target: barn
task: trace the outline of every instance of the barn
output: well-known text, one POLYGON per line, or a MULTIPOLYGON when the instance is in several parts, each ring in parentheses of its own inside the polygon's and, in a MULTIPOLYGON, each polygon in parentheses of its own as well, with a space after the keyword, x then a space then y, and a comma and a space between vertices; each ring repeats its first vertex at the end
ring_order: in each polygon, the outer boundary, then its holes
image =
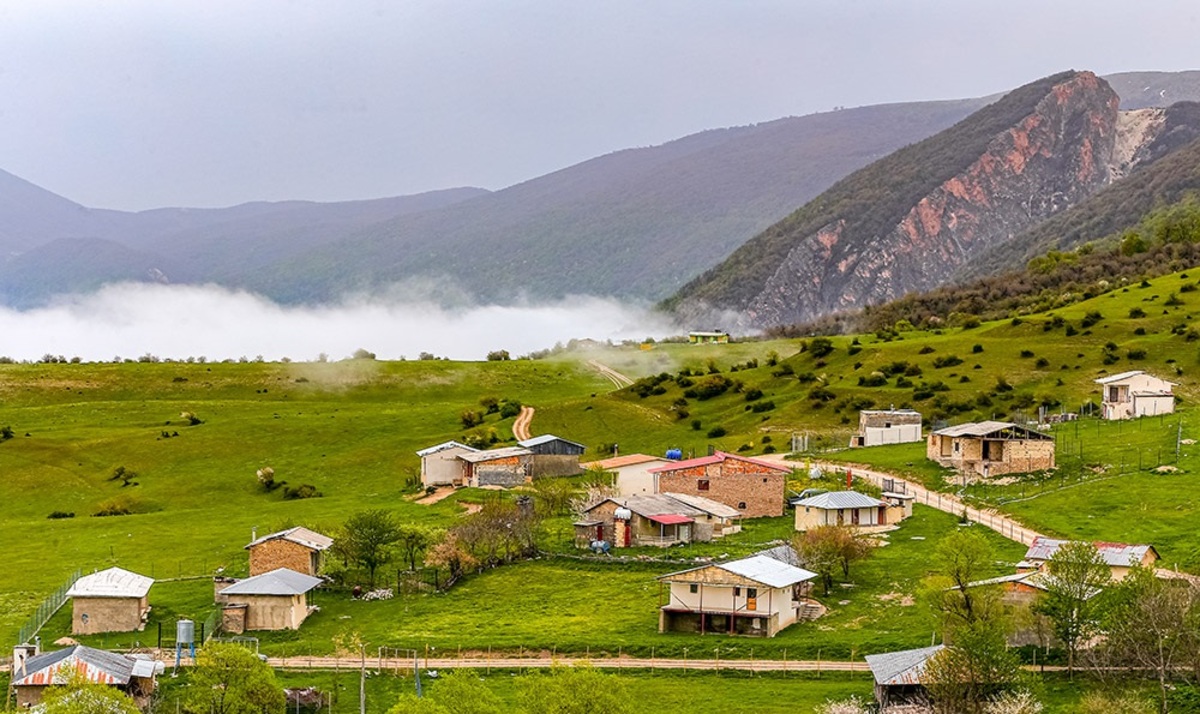
POLYGON ((554 476, 569 476, 581 473, 580 458, 586 450, 583 445, 552 435, 548 434, 519 441, 519 446, 530 451, 530 476, 534 478, 554 476))

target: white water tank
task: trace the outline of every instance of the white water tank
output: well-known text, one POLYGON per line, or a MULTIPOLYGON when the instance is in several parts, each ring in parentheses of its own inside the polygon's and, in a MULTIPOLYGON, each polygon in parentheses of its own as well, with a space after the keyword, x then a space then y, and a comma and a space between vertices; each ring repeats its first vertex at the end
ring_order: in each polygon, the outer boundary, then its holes
POLYGON ((177 643, 182 644, 194 644, 195 638, 195 626, 192 620, 185 619, 177 620, 176 639, 177 643))
POLYGON ((615 508, 614 518, 618 520, 622 520, 627 521, 632 519, 632 513, 630 509, 622 507, 615 508))

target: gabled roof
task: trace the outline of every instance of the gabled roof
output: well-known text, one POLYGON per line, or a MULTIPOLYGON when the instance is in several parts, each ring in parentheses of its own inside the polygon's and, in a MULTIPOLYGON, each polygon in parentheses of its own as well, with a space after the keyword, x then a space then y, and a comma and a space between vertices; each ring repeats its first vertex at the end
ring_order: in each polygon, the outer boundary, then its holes
POLYGON ((79 578, 67 592, 67 597, 95 597, 138 598, 145 597, 154 583, 154 579, 115 567, 79 578))
POLYGON ((797 567, 803 567, 803 562, 798 553, 794 547, 788 544, 784 544, 756 552, 754 555, 760 555, 773 558, 790 565, 797 567))
POLYGON ((472 453, 460 454, 458 458, 469 463, 479 463, 499 459, 531 455, 531 451, 525 448, 519 447, 505 447, 503 448, 481 451, 477 451, 472 453))
POLYGON ((865 659, 873 674, 876 683, 880 685, 911 685, 920 684, 928 660, 944 648, 944 644, 930 647, 871 655, 866 655, 865 659))
POLYGON ((1147 373, 1141 370, 1134 370, 1100 378, 1094 380, 1096 384, 1106 385, 1124 381, 1140 375, 1145 375, 1150 378, 1173 386, 1177 383, 1170 382, 1166 380, 1147 373))
POLYGON ((667 462, 668 460, 662 457, 643 454, 628 454, 607 459, 580 464, 582 469, 599 468, 605 470, 613 470, 629 466, 655 462, 667 462))
POLYGON ((854 491, 837 491, 819 494, 796 502, 796 507, 808 507, 826 510, 884 507, 888 505, 885 501, 854 491))
POLYGON ((1027 437, 1032 437, 1038 439, 1050 439, 1048 435, 1009 422, 989 421, 974 423, 969 423, 946 428, 935 431, 934 434, 942 436, 958 437, 960 436, 987 437, 1004 430, 1014 430, 1023 434, 1027 437))
POLYGON ((781 588, 817 578, 817 574, 767 555, 757 554, 749 557, 724 563, 708 564, 660 576, 658 580, 670 581, 676 576, 710 568, 716 568, 771 588, 781 588))
POLYGON ((306 593, 322 583, 321 579, 294 571, 286 568, 279 568, 275 570, 242 580, 220 591, 220 595, 297 595, 306 593))
POLYGON ((586 449, 583 445, 551 434, 547 434, 518 441, 519 446, 528 448, 556 441, 560 441, 572 445, 581 449, 586 449))
MULTIPOLYGON (((1056 581, 1055 577, 1044 571, 1035 570, 1006 575, 968 583, 966 587, 971 588, 984 586, 1017 583, 1042 591, 1048 591, 1056 581)), ((1090 599, 1102 591, 1097 588, 1091 588, 1085 599, 1090 599)))
POLYGON ((755 465, 769 470, 790 473, 793 468, 769 462, 740 456, 719 451, 710 456, 700 457, 671 463, 648 470, 652 473, 661 473, 721 463, 727 460, 734 460, 755 465))
POLYGON ((654 516, 670 514, 688 516, 697 516, 702 515, 706 512, 664 494, 636 494, 628 496, 609 497, 588 508, 587 511, 591 511, 603 503, 611 501, 619 506, 626 508, 640 516, 647 518, 654 516))
MULTIPOLYGON (((1152 545, 1133 545, 1109 542, 1095 542, 1094 544, 1105 563, 1111 567, 1130 567, 1134 565, 1141 564, 1147 553, 1153 553, 1155 561, 1159 559, 1159 555, 1152 545)), ((1046 538, 1038 536, 1031 544, 1025 556, 1024 560, 1043 561, 1049 561, 1060 547, 1071 541, 1046 538)))
POLYGON ((452 440, 417 451, 415 454, 422 458, 451 448, 459 448, 471 452, 480 451, 473 447, 452 440))
POLYGON ((914 415, 921 416, 920 412, 912 409, 881 409, 877 410, 865 409, 860 411, 860 414, 875 415, 899 415, 910 416, 914 415))
POLYGON ((289 529, 266 535, 256 539, 243 548, 248 549, 266 542, 277 539, 292 542, 316 551, 324 551, 333 545, 333 539, 324 535, 303 527, 295 527, 289 529))
POLYGON ((668 492, 660 494, 720 518, 740 518, 742 514, 735 508, 708 498, 696 495, 668 492))
POLYGON ((113 685, 127 684, 133 674, 135 663, 133 659, 124 655, 75 644, 65 649, 45 653, 28 659, 13 672, 12 686, 46 686, 65 683, 69 673, 76 671, 81 673, 90 681, 113 685))

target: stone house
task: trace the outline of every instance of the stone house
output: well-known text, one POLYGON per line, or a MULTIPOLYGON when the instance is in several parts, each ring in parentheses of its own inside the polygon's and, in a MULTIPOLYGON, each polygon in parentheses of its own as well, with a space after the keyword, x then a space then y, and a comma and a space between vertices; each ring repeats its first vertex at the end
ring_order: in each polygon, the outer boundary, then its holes
POLYGON ((737 509, 744 518, 782 516, 785 508, 786 479, 793 469, 782 465, 717 451, 713 455, 670 463, 649 469, 656 478, 659 492, 669 492, 705 497, 737 509))
POLYGON ((530 451, 529 464, 529 474, 532 478, 576 475, 582 472, 580 458, 586 450, 583 445, 552 435, 547 434, 519 441, 517 445, 530 451))
POLYGON ((661 576, 657 579, 668 587, 660 591, 659 632, 691 632, 772 637, 781 630, 800 620, 805 609, 809 583, 817 574, 763 554, 757 554, 750 557, 724 563, 705 565, 661 576))
POLYGON ((530 477, 530 458, 533 452, 521 447, 507 447, 498 449, 459 454, 458 458, 463 464, 463 479, 465 484, 473 487, 496 486, 510 488, 525 483, 530 477))
POLYGON ((255 576, 281 568, 285 568, 312 576, 317 576, 323 563, 324 554, 333 544, 332 538, 303 527, 296 527, 253 539, 245 548, 249 553, 249 575, 255 576))
POLYGON ((890 708, 924 704, 929 700, 922 681, 926 665, 930 659, 943 649, 945 645, 936 645, 931 647, 869 655, 865 657, 874 679, 874 694, 876 702, 883 712, 890 708))
POLYGON ((613 547, 658 546, 664 547, 680 543, 711 540, 712 528, 707 536, 695 527, 697 518, 704 518, 704 512, 674 499, 659 495, 634 495, 636 496, 606 498, 586 509, 574 525, 577 545, 585 547, 593 541, 606 541, 613 547))
POLYGON ((650 469, 669 462, 665 458, 642 454, 631 454, 580 464, 583 470, 599 470, 613 475, 613 485, 621 496, 657 493, 655 478, 650 469))
POLYGON ((11 686, 15 694, 17 709, 30 709, 40 703, 47 687, 65 684, 73 673, 82 674, 88 681, 109 685, 127 694, 139 708, 146 708, 156 687, 156 676, 163 672, 164 665, 149 655, 124 655, 75 644, 65 649, 43 653, 29 653, 23 646, 14 651, 11 686))
POLYGON ((850 447, 866 447, 890 444, 917 442, 922 441, 922 414, 910 409, 891 409, 887 410, 860 410, 860 421, 857 433, 851 437, 850 447))
POLYGON ((795 529, 799 532, 826 525, 848 525, 866 532, 880 531, 894 525, 904 513, 902 507, 897 513, 887 501, 854 491, 838 491, 819 494, 796 502, 795 507, 795 529))
POLYGON ((307 593, 322 583, 321 579, 280 567, 275 570, 239 581, 220 590, 217 594, 217 600, 222 603, 222 630, 233 635, 250 630, 272 630, 297 629, 312 611, 307 602, 307 593))
POLYGON ((72 634, 83 635, 111 632, 126 632, 144 629, 151 607, 148 602, 148 593, 154 581, 150 578, 120 568, 114 567, 79 578, 66 593, 72 601, 72 634))
POLYGON ((1109 420, 1126 419, 1174 413, 1173 383, 1139 370, 1134 370, 1094 380, 1102 388, 1102 418, 1109 420))
POLYGON ((424 487, 431 487, 463 484, 463 463, 458 457, 462 454, 479 452, 479 450, 455 441, 449 441, 415 452, 421 460, 421 482, 424 487))
POLYGON ((986 421, 959 425, 938 430, 930 434, 927 441, 927 457, 942 465, 985 477, 1013 473, 1024 473, 1055 468, 1055 442, 1052 436, 1008 422, 986 421))
MULTIPOLYGON (((1110 567, 1112 580, 1117 581, 1123 580, 1134 566, 1150 568, 1161 558, 1152 545, 1133 545, 1110 542, 1093 542, 1095 547, 1106 564, 1110 567)), ((1027 572, 1044 570, 1048 561, 1052 558, 1060 547, 1070 541, 1038 537, 1031 544, 1024 558, 1018 565, 1018 570, 1027 572)))

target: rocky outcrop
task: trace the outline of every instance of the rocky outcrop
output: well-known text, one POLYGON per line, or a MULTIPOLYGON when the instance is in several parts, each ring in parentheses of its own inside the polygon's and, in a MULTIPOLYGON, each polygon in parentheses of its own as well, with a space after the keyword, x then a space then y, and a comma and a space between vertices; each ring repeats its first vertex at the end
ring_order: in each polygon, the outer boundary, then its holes
MULTIPOLYGON (((1103 80, 1088 72, 1078 72, 1054 86, 1025 118, 992 138, 986 149, 968 168, 933 188, 888 230, 871 235, 846 235, 846 220, 835 220, 797 242, 744 309, 744 323, 760 327, 800 322, 832 312, 874 304, 939 285, 949 279, 961 265, 1047 217, 1089 196, 1112 177, 1118 132, 1118 96, 1103 80)), ((1156 132, 1151 126, 1126 145, 1118 158, 1128 163, 1156 132)))

